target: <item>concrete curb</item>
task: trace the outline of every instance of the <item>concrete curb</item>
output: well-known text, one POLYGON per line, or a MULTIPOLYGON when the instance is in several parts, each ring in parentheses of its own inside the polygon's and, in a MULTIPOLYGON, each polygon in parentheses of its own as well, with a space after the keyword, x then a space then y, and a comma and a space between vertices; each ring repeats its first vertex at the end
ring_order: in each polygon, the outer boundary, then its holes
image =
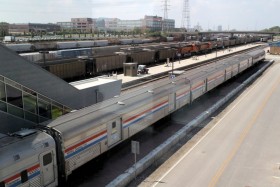
POLYGON ((140 174, 151 165, 158 159, 174 145, 180 141, 187 133, 188 130, 194 126, 199 124, 209 117, 211 115, 218 109, 232 98, 246 86, 252 81, 256 78, 268 68, 274 61, 272 60, 253 75, 239 86, 224 97, 224 98, 220 100, 206 111, 202 113, 197 117, 193 120, 187 124, 180 130, 160 145, 143 158, 137 162, 134 166, 128 169, 122 174, 105 186, 110 187, 123 187, 127 185, 134 179, 135 175, 139 175, 140 174))

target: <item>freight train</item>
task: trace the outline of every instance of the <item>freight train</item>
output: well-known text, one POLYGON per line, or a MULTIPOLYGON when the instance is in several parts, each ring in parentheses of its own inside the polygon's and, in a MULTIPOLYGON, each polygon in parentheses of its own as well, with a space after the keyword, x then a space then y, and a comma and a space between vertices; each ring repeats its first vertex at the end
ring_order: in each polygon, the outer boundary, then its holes
MULTIPOLYGON (((73 41, 53 42, 44 42, 24 43, 6 44, 7 47, 19 53, 26 52, 30 52, 46 50, 51 50, 72 49, 78 48, 95 47, 102 47, 111 45, 111 43, 107 40, 87 40, 85 41, 73 41)), ((140 39, 136 38, 134 39, 119 39, 118 42, 113 43, 115 44, 125 45, 136 44, 140 44, 149 43, 153 41, 150 39, 140 39)))
POLYGON ((76 169, 134 135, 159 120, 169 115, 183 106, 191 103, 202 95, 247 69, 265 58, 265 52, 259 49, 251 52, 242 54, 218 61, 214 65, 192 70, 184 73, 170 80, 164 80, 153 85, 126 93, 114 98, 62 116, 52 121, 37 125, 34 129, 25 129, 21 131, 10 134, 0 134, 0 187, 21 186, 56 186, 63 183, 75 169, 76 169))
POLYGON ((52 73, 61 78, 67 80, 71 80, 99 75, 106 73, 110 73, 121 70, 123 67, 123 63, 136 62, 142 65, 153 65, 165 62, 168 57, 171 60, 188 57, 192 55, 205 54, 214 50, 223 49, 238 45, 242 45, 248 43, 257 41, 259 38, 241 38, 233 40, 203 42, 175 42, 134 46, 110 46, 94 48, 84 48, 78 49, 60 50, 55 54, 51 53, 47 54, 54 59, 51 61, 46 61, 46 63, 42 63, 42 54, 24 56, 30 60, 40 59, 38 63, 52 73), (74 58, 79 56, 83 56, 80 58, 74 58), (74 57, 70 59, 69 57, 74 57))

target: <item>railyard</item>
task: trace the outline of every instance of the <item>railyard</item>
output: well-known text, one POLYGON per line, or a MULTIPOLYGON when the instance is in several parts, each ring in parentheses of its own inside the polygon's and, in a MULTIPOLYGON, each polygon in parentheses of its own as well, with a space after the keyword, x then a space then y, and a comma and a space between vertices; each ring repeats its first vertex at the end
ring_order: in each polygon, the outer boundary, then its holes
MULTIPOLYGON (((187 91, 180 93, 179 89, 178 96, 177 93, 174 98, 175 100, 176 97, 176 101, 176 104, 169 101, 169 107, 168 111, 172 113, 175 108, 177 109, 180 108, 185 104, 182 102, 177 101, 181 96, 187 98, 183 101, 187 103, 187 104, 191 102, 195 99, 199 97, 204 94, 204 92, 212 90, 214 88, 225 80, 227 80, 232 77, 236 75, 256 63, 261 59, 264 58, 259 56, 259 54, 257 54, 251 53, 252 57, 250 57, 251 59, 246 55, 244 55, 240 54, 240 60, 238 57, 238 61, 234 60, 234 56, 228 58, 232 58, 232 61, 225 61, 224 64, 214 64, 198 68, 200 71, 200 73, 192 73, 188 74, 188 72, 186 72, 188 76, 186 78, 190 79, 191 81, 190 77, 193 77, 192 84, 190 84, 191 91, 192 90, 202 89, 198 92, 192 91, 193 93, 192 94, 188 94, 187 91), (214 73, 221 70, 217 67, 222 66, 220 67, 227 65, 225 64, 230 65, 230 70, 225 69, 225 72, 224 70, 222 78, 220 75, 214 73), (202 76, 209 77, 204 82, 196 78, 202 77, 204 77, 202 76), (234 64, 237 63, 237 62, 241 64, 237 66, 234 64), (228 71, 232 73, 228 73, 224 74, 224 73, 228 71), (211 83, 214 79, 216 83, 211 83), (190 99, 188 99, 188 95, 190 96, 190 99), (200 86, 204 84, 206 85, 204 86, 200 86), (177 94, 178 98, 177 99, 176 96, 177 94), (216 68, 212 68, 215 67, 216 65, 216 68), (243 58, 244 60, 242 61, 243 58)), ((163 72, 166 74, 171 75, 167 73, 171 71, 172 71, 172 65, 173 63, 173 69, 175 72, 177 68, 183 68, 183 67, 192 65, 196 63, 201 63, 202 65, 202 61, 208 58, 210 58, 207 60, 213 60, 216 56, 229 55, 229 53, 231 53, 244 50, 244 49, 256 47, 255 45, 246 45, 248 46, 237 48, 233 48, 232 47, 230 51, 223 50, 218 52, 218 51, 215 52, 211 54, 206 54, 192 58, 182 60, 171 63, 172 64, 165 64, 161 66, 157 67, 151 67, 153 68, 150 72, 150 74, 143 76, 138 74, 137 79, 142 78, 146 79, 148 78, 144 76, 149 76, 152 75, 154 76, 160 72, 162 72, 162 69, 168 68, 163 72), (177 62, 177 67, 176 65, 177 62)), ((76 129, 76 125, 81 122, 84 121, 84 126, 83 128, 81 123, 79 126, 83 129, 88 128, 86 124, 87 124, 86 121, 88 121, 87 117, 83 117, 86 116, 94 111, 102 110, 103 107, 105 109, 103 113, 101 114, 105 117, 106 112, 106 107, 110 106, 110 101, 106 102, 102 103, 96 105, 96 107, 91 109, 89 108, 84 110, 78 111, 73 113, 73 115, 71 114, 65 116, 65 120, 63 117, 47 125, 50 131, 53 128, 58 128, 60 132, 66 131, 70 130, 69 127, 76 129), (87 114, 80 115, 79 112, 86 112, 87 114), (75 125, 75 121, 77 121, 77 124, 75 125), (78 119, 81 118, 80 120, 78 119)), ((116 173, 115 171, 113 176, 107 175, 106 178, 108 177, 111 179, 103 179, 105 178, 98 179, 95 175, 94 177, 93 182, 91 177, 88 181, 83 180, 85 179, 80 180, 76 180, 75 177, 75 173, 80 171, 79 169, 75 169, 81 165, 83 165, 84 161, 80 160, 79 161, 80 157, 75 157, 76 160, 73 160, 67 164, 67 175, 70 175, 70 176, 68 184, 73 185, 88 185, 90 186, 94 184, 100 184, 105 185, 105 184, 111 182, 108 180, 112 180, 115 176, 116 178, 116 173), (95 179, 99 182, 95 183, 95 179), (73 172, 71 176, 70 174, 73 172)), ((136 91, 135 93, 131 93, 131 97, 127 93, 126 96, 120 95, 121 100, 118 99, 118 97, 115 98, 111 101, 113 102, 117 101, 117 104, 121 106, 126 105, 126 102, 130 100, 130 99, 134 102, 138 100, 140 105, 138 106, 143 105, 140 103, 144 102, 143 98, 142 97, 142 102, 137 97, 139 96, 137 96, 141 91, 141 94, 145 95, 154 94, 159 96, 165 94, 163 93, 169 90, 170 89, 165 89, 166 85, 164 84, 160 83, 158 86, 157 83, 154 85, 149 86, 149 84, 143 87, 137 89, 141 90, 137 95, 136 91), (162 88, 161 89, 161 84, 162 84, 162 88)), ((139 132, 139 129, 129 128, 128 128, 128 132, 122 132, 125 134, 121 135, 119 131, 120 129, 115 132, 119 132, 113 136, 113 134, 107 136, 109 137, 107 138, 114 137, 112 140, 109 140, 108 145, 109 146, 113 145, 114 147, 117 142, 118 144, 123 141, 122 140, 123 137, 126 136, 125 140, 128 136, 131 140, 132 134, 136 134, 133 138, 143 135, 143 132, 145 137, 152 135, 150 133, 146 134, 148 130, 149 132, 150 130, 153 135, 157 130, 157 125, 162 126, 161 123, 162 121, 158 122, 155 126, 156 126, 154 130, 153 127, 149 127, 149 125, 153 123, 149 122, 149 120, 156 121, 162 118, 162 117, 156 117, 156 115, 154 116, 158 119, 157 120, 149 118, 147 118, 147 119, 148 125, 145 125, 146 128, 141 127, 142 131, 139 136, 135 133, 139 132)), ((67 148, 65 153, 66 155, 66 159, 68 159, 79 152, 84 152, 85 154, 84 150, 90 145, 83 146, 82 143, 86 141, 85 139, 84 141, 76 145, 73 145, 73 143, 66 143, 71 146, 67 148)), ((117 126, 121 125, 122 121, 120 121, 124 120, 123 128, 129 127, 132 123, 131 120, 134 121, 134 117, 132 116, 136 114, 131 114, 133 115, 129 115, 126 117, 120 118, 122 120, 117 121, 117 126), (128 119, 124 119, 127 118, 128 116, 128 119)), ((122 143, 115 148, 110 148, 110 149, 104 147, 99 148, 101 149, 101 150, 105 148, 105 152, 108 149, 108 154, 118 155, 119 154, 117 150, 121 148, 119 146, 127 145, 129 141, 124 141, 126 142, 122 143)), ((93 163, 97 161, 99 164, 103 164, 106 165, 108 161, 107 159, 111 159, 109 158, 111 157, 107 158, 107 153, 104 154, 94 159, 93 163), (101 158, 102 162, 99 162, 101 158)), ((179 75, 178 77, 174 77, 173 81, 168 81, 169 77, 166 81, 171 83, 171 88, 173 83, 175 87, 177 85, 175 84, 181 85, 179 75), (178 81, 178 83, 175 82, 178 81)), ((108 114, 111 113, 111 117, 112 119, 112 115, 118 118, 119 114, 114 112, 115 108, 119 106, 113 106, 115 107, 109 109, 108 114)), ((159 108, 152 109, 156 112, 160 110, 161 110, 162 106, 157 105, 155 106, 159 108)), ((93 116, 89 117, 96 121, 91 121, 97 124, 100 119, 97 117, 94 119, 92 118, 93 116)), ((127 78, 131 80, 126 80, 125 81, 126 77, 123 77, 125 83, 129 82, 130 81, 136 81, 129 78, 127 78)), ((160 141, 164 141, 163 140, 168 137, 161 137, 161 133, 159 133, 160 141)), ((126 163, 125 166, 124 170, 128 168, 132 164, 126 163)), ((90 167, 92 171, 92 169, 90 164, 86 164, 86 165, 81 167, 90 167)), ((172 135, 176 130, 175 130, 171 128, 172 133, 168 135, 168 136, 172 135)), ((139 110, 141 114, 141 110, 137 109, 137 111, 132 109, 133 113, 134 113, 138 111, 139 110)), ((160 128, 159 126, 160 132, 162 128, 168 128, 168 124, 167 127, 161 127, 160 128)), ((137 119, 136 121, 141 121, 143 117, 140 117, 139 120, 137 119)), ((179 124, 177 127, 179 128, 183 124, 177 123, 179 124)), ((117 75, 117 76, 119 80, 122 75, 117 75)), ((67 135, 68 139, 75 134, 71 133, 73 134, 71 136, 67 135)), ((155 102, 162 102, 159 100, 155 99, 155 102)), ((194 116, 191 113, 192 110, 190 110, 190 116, 194 116)), ((129 158, 129 153, 128 155, 123 158, 129 158)), ((94 154, 95 156, 96 154, 96 148, 94 148, 95 149, 94 154)), ((171 126, 176 128, 176 124, 171 126)), ((149 149, 144 152, 149 153, 149 149)), ((136 118, 140 116, 137 113, 136 118)), ((199 100, 194 102, 194 103, 199 102, 200 98, 199 100)), ((150 106, 146 104, 146 108, 150 106)), ((154 141, 153 137, 150 141, 154 141)), ((115 161, 113 162, 119 163, 119 161, 115 161)), ((130 149, 126 146, 125 148, 126 149, 130 149)), ((105 147, 107 144, 107 142, 105 142, 105 147)), ((221 62, 224 59, 220 59, 221 62)), ((146 111, 143 113, 146 115, 146 111)), ((151 114, 147 114, 148 117, 151 114)), ((148 144, 152 142, 147 142, 148 144)), ((119 170, 119 168, 114 169, 119 170)), ((69 141, 67 140, 65 139, 65 141, 69 141)), ((102 146, 104 146, 103 144, 102 142, 102 146)), ((120 165, 116 166, 120 167, 120 165)), ((123 170, 119 172, 121 173, 123 170)), ((266 46, 262 47, 265 48, 266 46)), ((109 163, 111 163, 110 160, 109 163)), ((249 51, 248 54, 250 53, 249 51)), ((221 71, 222 73, 222 68, 221 71)))
POLYGON ((242 0, 230 1, 193 1, 189 0, 135 1, 73 0, 25 1, 13 0, 1 3, 0 10, 1 19, 0 24, 0 187, 136 187, 186 187, 273 187, 280 186, 279 114, 280 74, 280 30, 278 17, 280 2, 275 0, 250 2, 242 0))
MULTIPOLYGON (((133 140, 139 140, 141 143, 141 149, 143 145, 143 152, 145 152, 140 154, 139 160, 143 157, 168 137, 175 133, 177 129, 181 128, 183 124, 185 124, 192 119, 201 112, 206 109, 214 103, 219 98, 225 95, 224 91, 220 91, 217 97, 217 91, 214 91, 209 94, 215 98, 209 99, 209 95, 205 96, 205 99, 202 98, 202 101, 195 102, 191 108, 183 109, 183 111, 188 113, 188 117, 180 119, 176 117, 171 118, 173 122, 166 122, 168 123, 162 121, 156 124, 156 127, 149 127, 139 134, 134 136, 133 140), (203 107, 201 107, 201 102, 203 103, 203 107), (153 142, 158 142, 156 143, 150 143, 153 142), (172 125, 169 124, 172 123, 172 125)), ((86 166, 81 169, 77 171, 77 174, 83 171, 86 173, 94 167, 98 167, 103 168, 96 173, 92 175, 87 176, 83 179, 75 180, 75 172, 73 173, 74 177, 70 179, 70 183, 75 185, 78 184, 81 186, 90 186, 94 184, 97 184, 102 186, 108 184, 113 178, 117 176, 116 172, 120 174, 128 168, 133 165, 133 158, 130 152, 130 141, 122 144, 116 148, 110 151, 110 155, 114 155, 107 158, 106 156, 99 159, 104 159, 106 160, 101 166, 99 161, 92 163, 92 166, 86 166), (119 157, 120 153, 122 155, 121 158, 119 157), (106 173, 106 177, 104 178, 105 173, 106 173), (124 151, 127 153, 124 155, 124 151), (106 169, 108 166, 108 170, 106 169)), ((228 90, 233 89, 236 85, 241 83, 234 83, 233 85, 228 84, 227 86, 232 88, 227 88, 228 90)), ((195 127, 195 132, 203 127, 195 127)), ((155 164, 152 168, 157 167, 158 163, 156 161, 155 164)), ((164 67, 164 65, 159 68, 153 67, 158 70, 164 67)), ((215 57, 215 53, 211 54, 215 57)), ((132 187, 136 184, 132 183, 132 187)), ((209 58, 212 58, 210 53, 209 58)), ((236 80, 238 82, 241 80, 236 80)), ((244 77, 240 79, 244 79, 244 77)), ((139 179, 135 181, 139 181, 139 179)), ((198 57, 205 57, 205 56, 198 57)), ((176 116, 176 114, 173 115, 176 116)))

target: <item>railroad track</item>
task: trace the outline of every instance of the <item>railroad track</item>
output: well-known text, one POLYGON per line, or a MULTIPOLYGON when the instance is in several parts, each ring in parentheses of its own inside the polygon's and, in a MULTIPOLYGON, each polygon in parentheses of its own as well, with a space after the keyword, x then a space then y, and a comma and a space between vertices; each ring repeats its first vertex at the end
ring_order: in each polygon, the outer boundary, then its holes
MULTIPOLYGON (((125 82, 122 86, 121 92, 122 94, 136 88, 144 85, 146 86, 149 84, 151 84, 157 81, 161 81, 164 79, 169 79, 168 74, 167 72, 163 72, 158 74, 157 74, 142 78, 143 79, 140 79, 126 83, 125 82)), ((173 70, 182 70, 187 71, 204 66, 210 64, 217 62, 217 61, 225 59, 235 55, 240 54, 245 52, 249 52, 258 49, 263 49, 267 47, 264 45, 259 45, 261 46, 257 46, 247 49, 246 49, 236 52, 222 56, 212 59, 207 60, 192 64, 177 68, 173 70)))

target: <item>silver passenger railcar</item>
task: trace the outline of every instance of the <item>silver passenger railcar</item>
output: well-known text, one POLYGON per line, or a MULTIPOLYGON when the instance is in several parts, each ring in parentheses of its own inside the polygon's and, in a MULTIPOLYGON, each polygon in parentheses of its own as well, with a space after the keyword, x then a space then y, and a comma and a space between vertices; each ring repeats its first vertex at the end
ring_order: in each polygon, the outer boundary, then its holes
POLYGON ((55 149, 56 147, 54 139, 49 135, 43 132, 36 130, 30 129, 32 130, 23 130, 15 133, 9 136, 8 135, 0 134, 0 186, 8 187, 21 186, 49 186, 49 187, 58 185, 58 180, 56 151, 55 149))
MULTIPOLYGON (((51 122, 38 127, 44 131, 26 137, 19 140, 17 144, 8 144, 0 147, 0 153, 5 152, 5 155, 0 154, 0 182, 9 187, 10 178, 12 179, 24 170, 35 165, 41 168, 41 164, 40 156, 50 153, 57 158, 53 163, 54 177, 57 171, 59 177, 66 178, 77 168, 137 133, 157 121, 171 114, 171 113, 192 102, 205 93, 209 91, 248 68, 258 61, 264 59, 264 54, 263 50, 256 50, 256 51, 231 57, 227 59, 218 61, 215 64, 186 72, 173 79, 167 79, 155 84, 148 85, 139 89, 91 106, 60 117, 51 122), (20 162, 14 158, 15 152, 15 146, 21 144, 23 149, 19 149, 27 158, 33 158, 28 162, 20 162), (41 140, 41 136, 48 140, 48 144, 41 140), (33 146, 33 142, 38 142, 38 146, 33 146), (56 153, 53 146, 56 145, 56 153), (31 145, 27 145, 28 141, 31 145), (4 160, 9 159, 9 162, 4 160), (8 172, 5 171, 9 168, 8 172)), ((41 178, 37 181, 42 181, 44 172, 41 172, 41 178)), ((47 186, 45 182, 37 183, 43 186, 47 186)), ((0 145, 2 145, 4 140, 0 139, 0 145)), ((37 186, 32 183, 28 183, 32 186, 37 186)), ((26 159, 23 155, 22 160, 26 159)), ((52 176, 49 181, 53 180, 52 176)))

